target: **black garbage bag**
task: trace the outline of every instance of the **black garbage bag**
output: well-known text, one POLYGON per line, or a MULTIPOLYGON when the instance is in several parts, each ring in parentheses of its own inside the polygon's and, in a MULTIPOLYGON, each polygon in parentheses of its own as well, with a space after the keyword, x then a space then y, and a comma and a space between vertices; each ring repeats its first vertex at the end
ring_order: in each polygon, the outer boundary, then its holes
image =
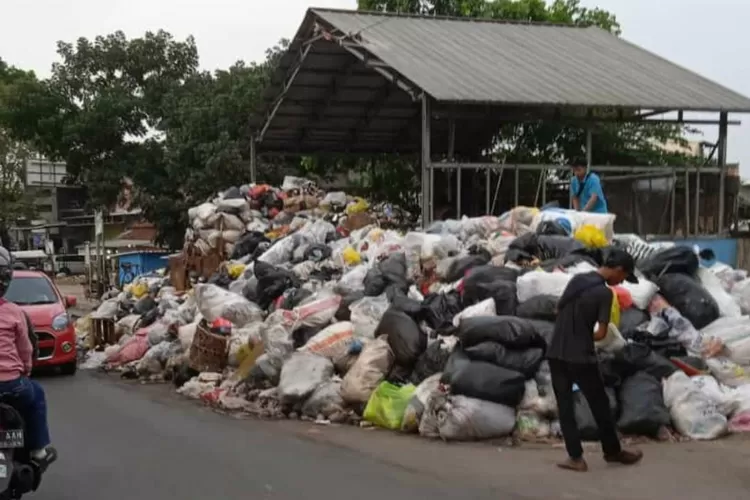
POLYGON ((557 316, 556 311, 558 298, 548 295, 539 295, 519 304, 516 311, 516 316, 521 318, 534 319, 549 321, 555 321, 557 316))
POLYGON ((515 315, 517 304, 517 290, 515 282, 518 274, 515 270, 493 266, 481 266, 470 270, 463 282, 462 300, 465 307, 478 303, 490 298, 495 299, 496 311, 497 315, 515 315))
POLYGON ((617 362, 614 354, 603 352, 598 352, 598 362, 603 381, 606 387, 617 388, 619 387, 624 379, 632 374, 632 367, 627 367, 627 369, 623 371, 623 366, 617 362))
POLYGON ((638 267, 648 279, 655 280, 663 275, 670 274, 682 274, 692 276, 696 273, 700 265, 698 257, 692 248, 685 246, 676 246, 671 248, 665 249, 657 252, 648 257, 638 264, 638 267))
POLYGON ((568 230, 563 227, 559 222, 551 220, 547 220, 540 223, 537 228, 536 233, 539 235, 552 235, 569 236, 568 230))
POLYGON ((471 363, 471 359, 467 355, 462 349, 457 347, 449 356, 443 370, 443 374, 441 377, 441 383, 450 385, 455 375, 464 367, 471 363))
POLYGON ((239 188, 235 186, 228 189, 223 193, 222 198, 223 199, 240 199, 244 198, 239 188))
POLYGON ((484 342, 464 349, 467 356, 473 361, 482 361, 491 363, 501 367, 521 373, 528 379, 533 378, 536 374, 544 358, 545 351, 541 348, 517 349, 509 349, 498 343, 494 342, 484 342))
POLYGON ((546 346, 550 345, 554 331, 555 323, 551 321, 532 319, 525 320, 534 328, 538 335, 544 339, 546 346))
POLYGON ((407 263, 405 253, 400 252, 390 256, 379 263, 381 271, 386 280, 388 285, 393 285, 405 291, 409 289, 409 282, 407 278, 407 263))
POLYGON ((699 330, 707 326, 719 318, 720 314, 719 306, 709 292, 693 277, 682 274, 666 274, 656 281, 664 298, 699 330))
POLYGON ((551 259, 559 259, 579 250, 585 248, 583 244, 573 238, 568 236, 548 235, 541 235, 536 237, 538 249, 535 255, 539 260, 544 261, 551 259))
POLYGON ((433 375, 443 372, 452 353, 441 339, 429 345, 423 354, 419 358, 410 377, 410 382, 417 386, 426 379, 433 375))
POLYGON ((536 347, 546 349, 546 341, 529 320, 510 316, 504 316, 490 317, 483 317, 463 318, 460 323, 457 334, 464 349, 489 341, 499 343, 508 348, 517 349, 526 349, 536 347))
POLYGON ((353 303, 358 301, 365 297, 365 293, 361 291, 357 291, 343 296, 339 308, 336 313, 335 318, 340 321, 349 321, 351 318, 351 312, 350 307, 353 303))
POLYGON ((661 332, 655 335, 644 330, 637 329, 631 333, 629 339, 633 341, 647 346, 655 353, 666 358, 685 356, 688 353, 682 343, 676 338, 670 336, 668 331, 661 332))
MULTIPOLYGON (((599 430, 587 400, 581 391, 574 392, 575 410, 575 415, 580 434, 582 440, 587 441, 597 441, 599 438, 599 430)), ((612 388, 607 388, 606 391, 613 417, 617 418, 617 402, 616 393, 612 388)))
MULTIPOLYGON (((261 241, 251 255, 251 261, 257 261, 265 252, 271 248, 272 243, 268 241, 261 241)), ((276 240, 279 241, 281 240, 276 240)))
POLYGON ((629 378, 622 384, 619 394, 620 410, 621 414, 617 424, 619 430, 626 434, 653 437, 657 437, 661 428, 670 425, 671 421, 670 412, 664 404, 662 383, 650 374, 643 372, 639 372, 629 378))
POLYGON ((209 278, 208 283, 218 286, 225 289, 229 289, 228 288, 234 280, 229 274, 229 272, 226 266, 223 266, 209 278))
POLYGON ((465 276, 468 271, 474 268, 486 265, 491 261, 492 257, 490 253, 486 249, 480 248, 472 247, 468 256, 456 259, 451 265, 448 270, 445 277, 445 282, 452 283, 459 280, 465 276))
POLYGON ((248 279, 242 291, 242 295, 247 299, 252 302, 258 302, 258 298, 257 289, 258 282, 256 278, 248 279))
POLYGON ((451 292, 446 294, 431 294, 424 298, 422 306, 423 310, 423 319, 428 326, 439 333, 445 330, 449 330, 453 328, 453 317, 464 309, 458 292, 451 292))
POLYGON ((396 286, 390 284, 387 288, 385 293, 392 307, 393 307, 404 312, 418 322, 420 321, 423 313, 422 302, 409 298, 405 292, 396 286))
POLYGON ((379 265, 374 265, 367 273, 364 279, 364 292, 366 296, 374 297, 383 294, 388 284, 388 282, 380 269, 379 265))
POLYGON ((254 264, 253 269, 254 274, 256 278, 260 279, 277 270, 277 268, 271 264, 261 261, 259 261, 254 264))
POLYGON ((330 247, 324 244, 312 244, 305 250, 304 255, 304 260, 308 261, 317 262, 321 262, 328 258, 332 256, 332 251, 330 247))
POLYGON ((464 365, 451 377, 450 386, 450 393, 502 404, 514 408, 518 406, 523 398, 525 390, 525 378, 522 374, 490 363, 478 361, 473 361, 464 365))
POLYGON ((647 345, 631 342, 615 355, 614 363, 616 369, 621 375, 624 380, 638 372, 645 372, 660 380, 667 378, 673 374, 677 369, 674 364, 664 357, 656 353, 647 345))
POLYGON ((239 259, 253 253, 257 248, 260 243, 265 242, 270 243, 263 233, 254 231, 244 234, 236 244, 230 259, 239 259))
POLYGON ((141 315, 145 314, 148 312, 157 307, 156 299, 148 295, 138 300, 133 307, 133 313, 141 315))
POLYGON ((158 307, 154 307, 154 308, 142 315, 139 321, 138 326, 139 329, 148 327, 154 324, 159 318, 159 311, 158 307))
MULTIPOLYGON (((515 250, 522 254, 533 256, 537 255, 539 251, 538 235, 533 233, 527 233, 514 239, 509 245, 509 250, 515 250)), ((514 259, 508 259, 506 254, 506 261, 514 259)))
POLYGON ((288 271, 279 269, 273 271, 258 277, 257 294, 258 304, 262 309, 267 310, 275 300, 279 298, 285 291, 291 288, 300 286, 301 284, 294 274, 288 271))
POLYGON ((290 288, 284 291, 282 295, 283 298, 281 302, 278 306, 279 309, 291 310, 298 306, 301 302, 315 294, 309 289, 293 287, 295 288, 290 288))
POLYGON ((632 307, 631 308, 621 311, 619 329, 624 338, 629 339, 633 337, 641 326, 648 323, 650 319, 649 314, 642 310, 632 307))
POLYGON ((409 315, 391 306, 386 312, 375 330, 375 338, 379 337, 383 335, 387 335, 388 343, 394 354, 396 364, 406 368, 412 369, 416 363, 419 357, 427 349, 427 337, 421 331, 418 325, 409 315))

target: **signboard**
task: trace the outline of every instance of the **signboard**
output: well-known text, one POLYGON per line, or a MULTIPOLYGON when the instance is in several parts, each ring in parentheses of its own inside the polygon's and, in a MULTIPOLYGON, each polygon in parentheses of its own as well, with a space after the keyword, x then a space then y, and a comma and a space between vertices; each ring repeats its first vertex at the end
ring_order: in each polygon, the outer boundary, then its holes
POLYGON ((45 240, 45 245, 44 243, 45 249, 45 253, 48 255, 53 255, 54 253, 54 242, 51 240, 45 240))
POLYGON ((95 215, 95 236, 98 237, 102 236, 104 232, 103 215, 101 211, 97 211, 95 215))

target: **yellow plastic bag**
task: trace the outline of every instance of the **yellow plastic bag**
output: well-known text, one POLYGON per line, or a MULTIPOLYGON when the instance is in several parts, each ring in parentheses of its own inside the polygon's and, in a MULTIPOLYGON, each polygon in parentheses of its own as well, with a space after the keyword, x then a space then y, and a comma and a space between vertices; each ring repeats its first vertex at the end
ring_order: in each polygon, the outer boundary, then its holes
POLYGON ((603 248, 607 246, 608 242, 606 236, 602 230, 590 224, 587 224, 580 227, 575 233, 574 238, 588 248, 603 248))
POLYGON ((351 246, 349 246, 344 249, 343 254, 343 258, 345 263, 349 266, 357 265, 361 263, 361 255, 351 246))
POLYGON ((227 270, 229 275, 232 279, 236 279, 240 277, 244 272, 246 267, 245 264, 237 263, 227 263, 227 270))
POLYGON ((364 199, 359 197, 355 197, 353 202, 350 203, 346 208, 346 214, 349 215, 366 212, 369 208, 369 203, 364 199))
POLYGON ((148 292, 148 286, 144 281, 140 281, 131 288, 131 292, 134 298, 139 299, 145 296, 148 292))
POLYGON ((611 308, 610 323, 615 325, 618 329, 620 325, 620 318, 621 312, 618 298, 616 293, 614 289, 611 289, 613 295, 613 299, 611 308))
POLYGON ((416 391, 416 387, 411 384, 399 387, 388 382, 382 382, 371 395, 365 409, 363 416, 365 420, 379 427, 398 431, 401 427, 405 412, 409 402, 416 391))

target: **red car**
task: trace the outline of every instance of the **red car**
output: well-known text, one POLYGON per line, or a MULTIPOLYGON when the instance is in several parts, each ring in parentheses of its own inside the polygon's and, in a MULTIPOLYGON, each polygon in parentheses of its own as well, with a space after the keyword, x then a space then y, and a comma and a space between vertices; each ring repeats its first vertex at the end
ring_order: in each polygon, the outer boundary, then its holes
POLYGON ((38 338, 39 353, 34 368, 59 367, 66 376, 75 374, 77 367, 76 336, 73 319, 67 314, 67 308, 76 306, 76 297, 63 297, 55 285, 45 273, 35 271, 17 270, 13 272, 13 278, 4 298, 19 305, 29 317, 38 338))

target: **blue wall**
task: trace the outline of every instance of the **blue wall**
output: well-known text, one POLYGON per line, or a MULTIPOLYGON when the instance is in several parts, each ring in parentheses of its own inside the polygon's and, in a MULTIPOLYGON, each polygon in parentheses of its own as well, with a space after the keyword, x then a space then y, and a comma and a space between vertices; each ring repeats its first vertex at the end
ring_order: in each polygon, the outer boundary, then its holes
POLYGON ((134 278, 140 275, 148 273, 165 267, 165 260, 161 258, 167 253, 134 253, 119 256, 118 269, 118 282, 121 286, 130 282, 134 278), (131 265, 130 275, 127 275, 121 266, 126 263, 131 265))
MULTIPOLYGON (((703 237, 697 237, 693 238, 672 240, 676 245, 692 247, 697 244, 701 249, 709 249, 713 250, 716 256, 716 261, 724 263, 733 267, 737 267, 737 250, 738 244, 737 239, 727 238, 703 237)), ((705 265, 710 265, 714 262, 704 262, 705 265)), ((662 241, 671 241, 669 240, 659 240, 662 241)))

